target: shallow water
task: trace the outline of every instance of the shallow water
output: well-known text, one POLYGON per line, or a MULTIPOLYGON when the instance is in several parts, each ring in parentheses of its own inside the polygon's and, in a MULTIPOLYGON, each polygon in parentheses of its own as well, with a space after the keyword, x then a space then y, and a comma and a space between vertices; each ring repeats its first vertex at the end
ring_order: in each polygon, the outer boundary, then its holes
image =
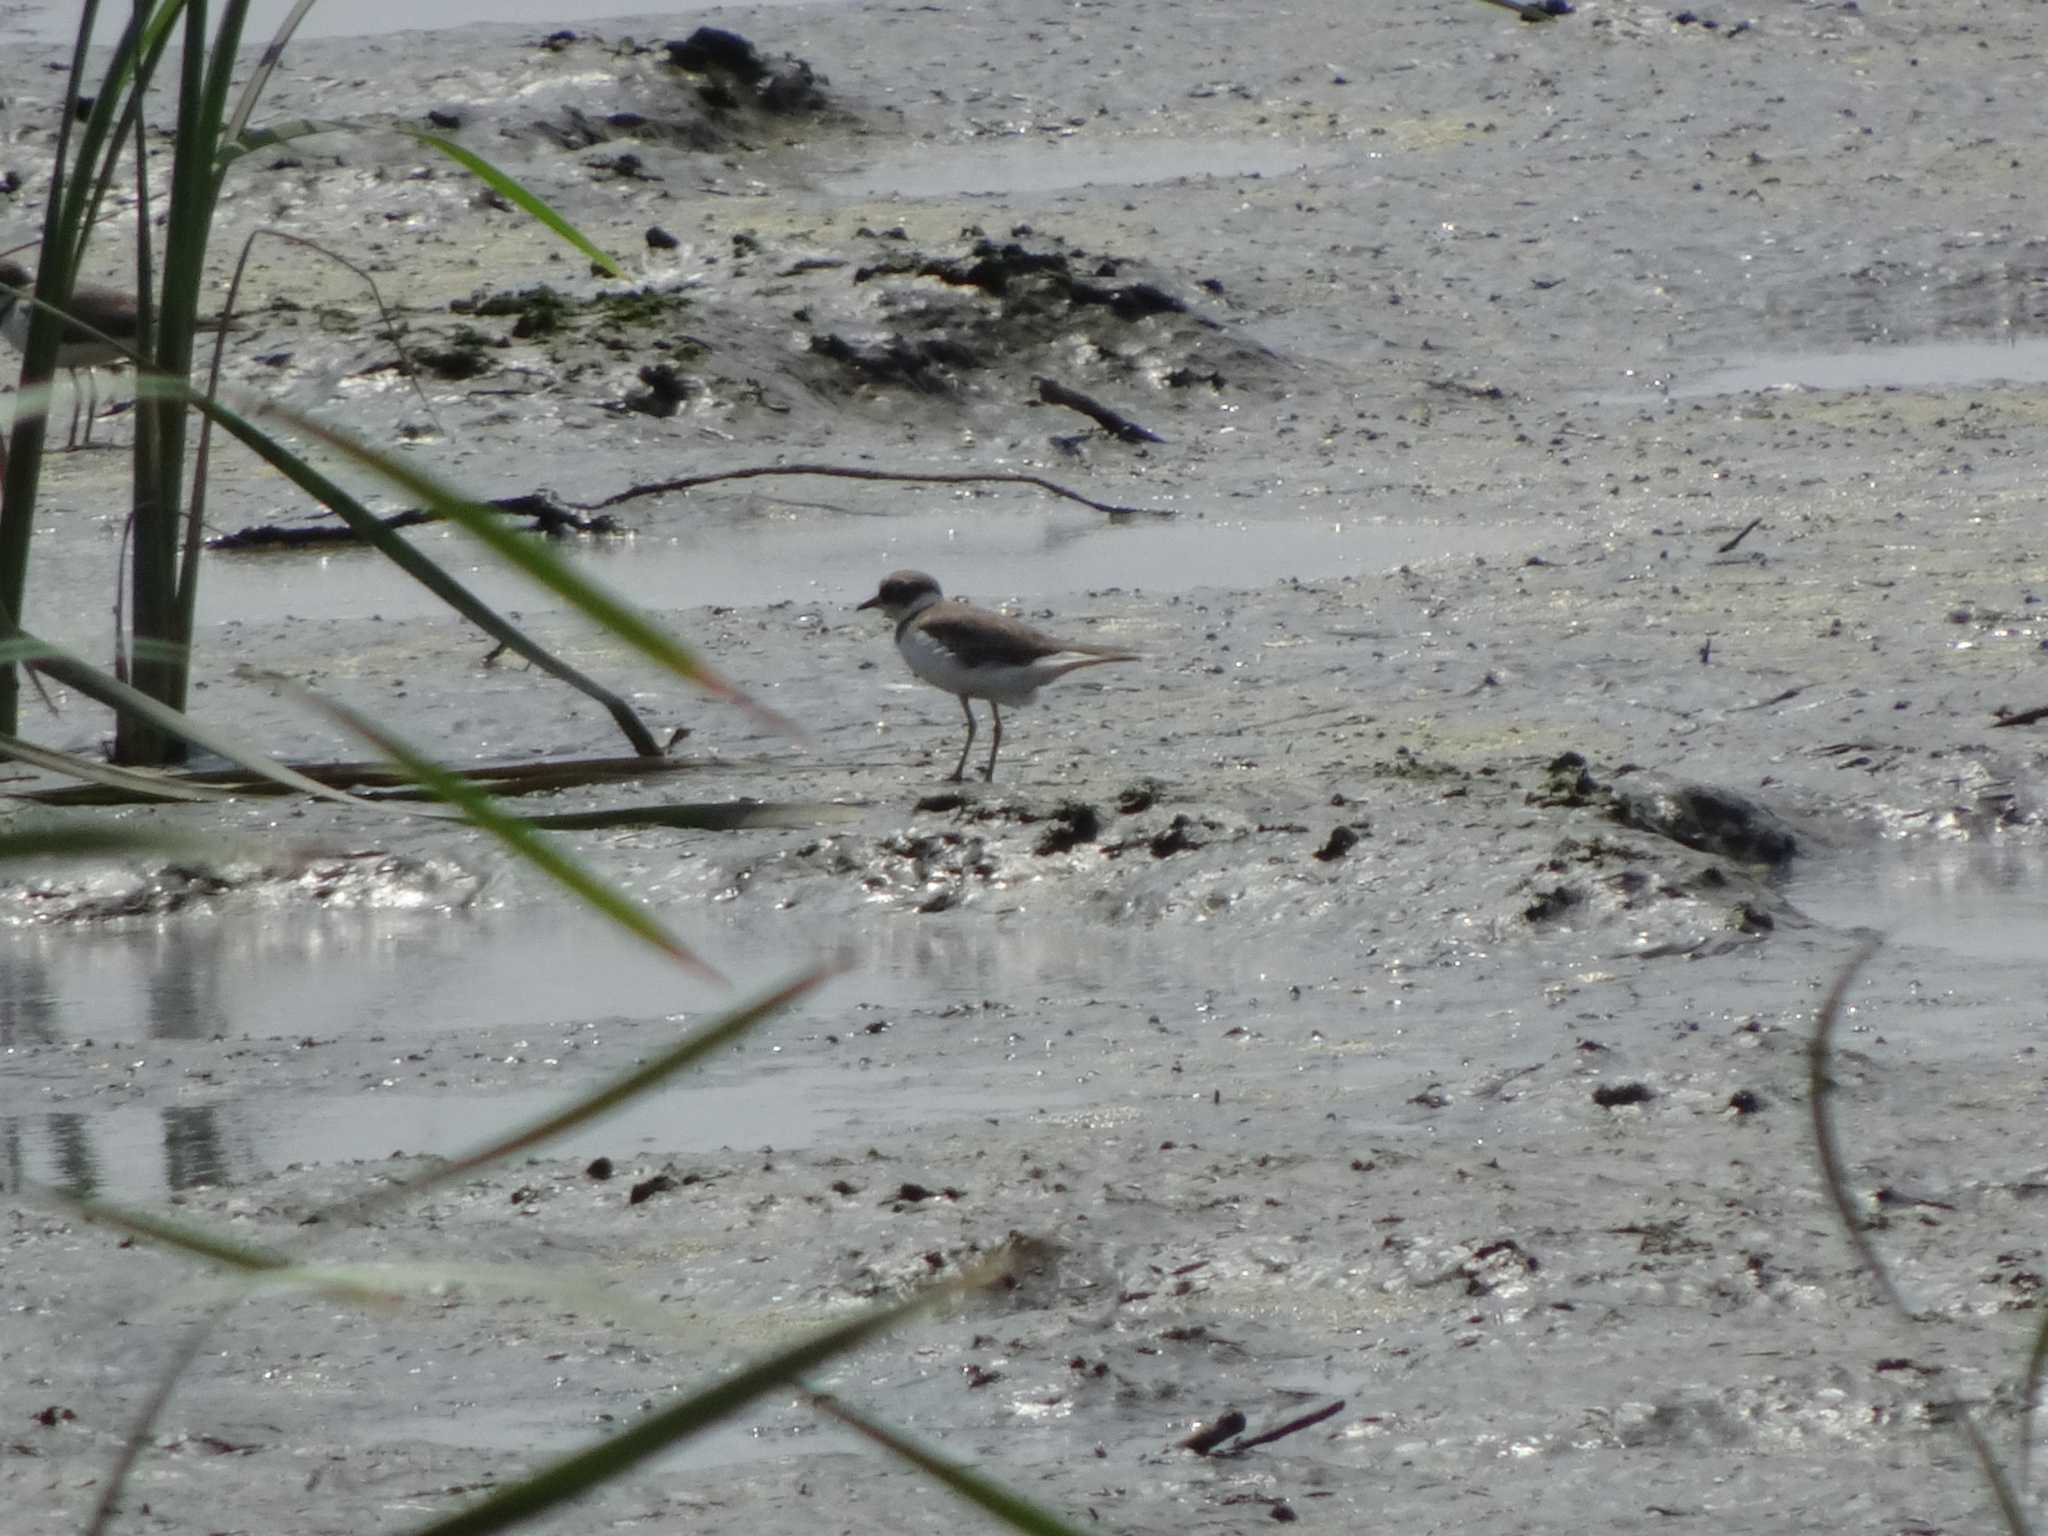
MULTIPOLYGON (((347 4, 325 0, 313 8, 295 36, 306 39, 363 36, 494 23, 528 25, 543 30, 589 26, 600 22, 637 21, 680 33, 697 24, 688 11, 655 19, 615 0, 347 0, 347 4)), ((12 38, 66 44, 76 35, 77 6, 36 1, 0 12, 0 41, 12 38)), ((271 37, 297 0, 253 0, 244 30, 253 40, 271 37)), ((110 43, 127 19, 124 8, 104 7, 97 37, 110 43)), ((800 4, 806 0, 754 0, 762 4, 800 4)))
POLYGON ((2008 336, 1978 340, 1958 340, 1887 346, 1876 345, 1849 350, 1754 357, 1699 374, 1680 373, 1670 382, 1669 395, 1679 399, 1779 390, 1945 389, 2002 383, 2037 384, 2048 380, 2048 338, 2008 336))
POLYGON ((1148 185, 1188 179, 1281 175, 1334 163, 1339 152, 1325 146, 1308 146, 1280 140, 1219 141, 1160 138, 1104 142, 1050 136, 922 150, 866 162, 823 180, 822 190, 847 199, 883 196, 921 198, 1043 193, 1087 186, 1148 185))
MULTIPOLYGON (((1034 600, 1112 588, 1163 593, 1361 574, 1456 556, 1502 557, 1538 543, 1545 531, 1531 525, 1466 526, 1378 517, 1231 518, 1192 516, 1114 524, 1092 512, 994 510, 977 504, 968 509, 867 516, 806 513, 706 521, 684 532, 656 526, 626 538, 580 540, 561 546, 579 568, 648 610, 797 603, 849 608, 869 595, 879 574, 903 566, 930 568, 950 590, 992 601, 1034 600), (994 571, 1000 590, 982 585, 994 571)), ((369 550, 210 555, 201 578, 200 622, 259 624, 294 618, 403 620, 446 612, 430 594, 369 550)), ((39 541, 29 626, 50 640, 97 646, 107 631, 117 545, 111 526, 73 525, 39 541)), ((531 584, 485 556, 463 535, 449 529, 417 536, 422 546, 492 605, 531 614, 553 606, 531 584)))
MULTIPOLYGON (((547 908, 463 912, 294 914, 285 921, 192 917, 115 929, 17 930, 0 951, 0 1058, 50 1045, 67 1049, 71 1070, 48 1082, 49 1110, 0 1117, 8 1185, 26 1178, 124 1200, 261 1179, 293 1163, 340 1164, 406 1154, 453 1155, 557 1109, 576 1091, 671 1042, 714 1010, 718 997, 660 956, 596 918, 547 908), (159 1063, 170 1046, 211 1061, 166 1084, 159 1063), (246 1077, 249 1058, 286 1058, 287 1071, 246 1077)), ((1106 1099, 1090 1057, 1116 1049, 1102 1031, 1124 1014, 1088 1012, 1096 997, 1189 995, 1259 981, 1238 955, 1165 943, 1142 931, 1039 920, 951 928, 902 914, 863 935, 851 967, 705 1068, 550 1146, 563 1158, 612 1157, 625 1172, 643 1155, 686 1157, 727 1148, 791 1148, 889 1138, 908 1112, 924 1125, 992 1116, 1078 1115, 1106 1099), (1044 1000, 1048 994, 1082 1011, 1052 1034, 1023 1014, 978 1014, 986 999, 1044 1000), (1001 1048, 934 1081, 929 1072, 955 1036, 1001 1048)), ((815 922, 769 914, 749 921, 685 923, 684 939, 751 993, 811 962, 815 922)), ((1260 962, 1311 968, 1311 955, 1269 944, 1260 962)))
POLYGON ((1886 844, 1825 857, 1799 869, 1786 886, 1786 895, 1806 914, 1838 930, 1871 930, 1898 946, 1933 948, 1968 960, 2037 968, 2048 949, 2048 854, 2039 848, 1974 842, 1949 845, 1917 843, 1905 848, 1886 844))

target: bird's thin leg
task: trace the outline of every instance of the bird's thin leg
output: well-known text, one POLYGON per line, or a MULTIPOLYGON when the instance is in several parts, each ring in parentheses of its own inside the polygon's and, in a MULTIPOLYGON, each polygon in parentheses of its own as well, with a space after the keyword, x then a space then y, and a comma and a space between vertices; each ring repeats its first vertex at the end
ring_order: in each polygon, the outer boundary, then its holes
POLYGON ((984 780, 992 782, 994 768, 1002 737, 1002 728, 999 707, 992 698, 990 704, 993 727, 993 737, 990 755, 983 772, 984 780))
POLYGON ((73 386, 74 406, 67 438, 67 450, 74 450, 80 445, 78 440, 81 404, 83 398, 76 369, 69 369, 68 373, 73 386))
POLYGON ((959 761, 950 777, 950 782, 962 782, 964 774, 964 770, 976 732, 976 723, 967 696, 963 694, 959 696, 967 724, 967 734, 959 761))
POLYGON ((87 368, 86 373, 87 401, 84 432, 84 442, 87 447, 91 444, 93 427, 97 412, 97 370, 87 368))

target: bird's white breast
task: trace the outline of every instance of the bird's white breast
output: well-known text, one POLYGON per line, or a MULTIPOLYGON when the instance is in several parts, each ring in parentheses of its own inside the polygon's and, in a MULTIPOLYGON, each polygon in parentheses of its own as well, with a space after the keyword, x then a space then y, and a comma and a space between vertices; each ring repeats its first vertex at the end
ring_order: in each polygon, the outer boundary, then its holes
POLYGON ((971 667, 962 664, 952 652, 913 623, 904 629, 898 641, 900 651, 911 670, 924 681, 954 694, 984 699, 1007 705, 1021 705, 1031 702, 1039 687, 1059 673, 1060 656, 1049 657, 1018 665, 994 663, 971 667))

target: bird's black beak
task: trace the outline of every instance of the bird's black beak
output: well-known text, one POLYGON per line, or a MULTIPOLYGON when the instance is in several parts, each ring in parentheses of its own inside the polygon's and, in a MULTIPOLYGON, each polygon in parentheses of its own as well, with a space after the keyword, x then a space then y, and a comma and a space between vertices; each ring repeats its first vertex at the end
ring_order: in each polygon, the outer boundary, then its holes
POLYGON ((878 607, 882 605, 882 596, 878 593, 857 605, 857 611, 878 607))

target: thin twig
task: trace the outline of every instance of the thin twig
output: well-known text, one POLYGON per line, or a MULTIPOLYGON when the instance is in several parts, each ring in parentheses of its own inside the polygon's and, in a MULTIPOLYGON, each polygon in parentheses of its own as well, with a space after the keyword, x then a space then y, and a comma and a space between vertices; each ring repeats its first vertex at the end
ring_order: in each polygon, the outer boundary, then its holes
POLYGON ((1725 554, 1733 551, 1749 533, 1761 525, 1763 518, 1760 516, 1753 519, 1732 537, 1717 547, 1717 553, 1725 554))
POLYGON ((2044 719, 2048 719, 2048 706, 2039 706, 2015 713, 2003 715, 1992 722, 1992 728, 2012 727, 2032 724, 2044 719))
POLYGON ((102 1479, 102 1491, 83 1536, 103 1536, 111 1524, 135 1464, 152 1440, 154 1427, 186 1371, 240 1296, 237 1292, 220 1301, 188 1331, 140 1412, 135 1415, 114 1462, 102 1479))
POLYGON ((1336 1400, 1320 1408, 1291 1420, 1275 1428, 1236 1442, 1217 1454, 1234 1457, 1255 1448, 1312 1427, 1336 1415, 1346 1407, 1346 1400, 1336 1400))
POLYGON ((888 471, 845 466, 801 464, 777 466, 757 466, 684 477, 634 486, 591 503, 568 503, 580 511, 602 510, 630 500, 688 490, 722 481, 785 476, 822 476, 885 482, 951 484, 999 483, 1028 484, 1110 515, 1168 517, 1175 515, 1171 509, 1128 506, 1100 502, 1043 477, 1027 473, 1011 472, 968 473, 888 471))
POLYGON ((2043 1317, 2037 1327, 2023 1377, 2020 1407, 2018 1472, 2016 1483, 2023 1488, 2029 1486, 2034 1414, 2038 1408, 2044 1373, 2048 1373, 2048 1317, 2043 1317))
MULTIPOLYGON (((1883 944, 1881 936, 1867 938, 1839 973, 1819 1012, 1809 1050, 1809 1104, 1823 1185, 1861 1265, 1870 1273, 1882 1299, 1909 1323, 1915 1320, 1856 1214, 1849 1192, 1827 1100, 1834 1086, 1828 1071, 1832 1034, 1854 979, 1883 944)), ((1967 1405, 1959 1402, 1950 1405, 1954 1424, 1970 1446, 1997 1503, 2010 1536, 2030 1536, 2030 1529, 2013 1485, 1967 1405)), ((2029 1391, 2022 1404, 2030 1406, 2032 1387, 2038 1383, 2030 1361, 2029 1391)))
POLYGON ((1163 443, 1165 438, 1087 395, 1049 377, 1039 377, 1036 381, 1039 400, 1043 403, 1071 409, 1090 418, 1118 439, 1127 443, 1163 443))
POLYGON ((1911 1314, 1857 1213, 1849 1189, 1828 1101, 1834 1086, 1830 1071, 1832 1035, 1848 993, 1860 971, 1882 946, 1882 937, 1867 937, 1837 976, 1818 1014, 1808 1053, 1810 1115, 1823 1186, 1861 1266, 1870 1274, 1883 1300, 1910 1319, 1911 1314))

